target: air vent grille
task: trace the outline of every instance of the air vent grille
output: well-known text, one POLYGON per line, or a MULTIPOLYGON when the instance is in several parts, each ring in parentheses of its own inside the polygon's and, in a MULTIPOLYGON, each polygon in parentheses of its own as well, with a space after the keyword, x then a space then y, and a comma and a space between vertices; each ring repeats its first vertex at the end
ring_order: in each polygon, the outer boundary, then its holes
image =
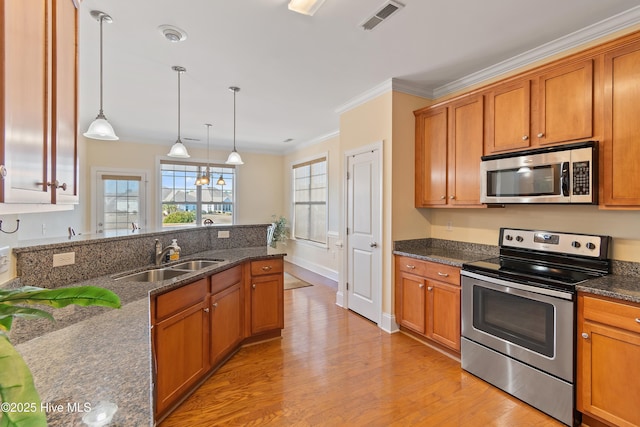
POLYGON ((365 30, 371 30, 388 18, 404 6, 404 5, 395 1, 391 0, 383 5, 374 15, 363 22, 360 26, 365 30))

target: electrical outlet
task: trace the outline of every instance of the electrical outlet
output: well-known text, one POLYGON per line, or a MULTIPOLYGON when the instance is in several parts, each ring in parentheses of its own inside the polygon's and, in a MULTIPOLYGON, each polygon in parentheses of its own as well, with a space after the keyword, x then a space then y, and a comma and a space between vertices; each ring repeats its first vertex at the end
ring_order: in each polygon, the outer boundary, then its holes
POLYGON ((230 237, 230 233, 229 230, 220 230, 219 229, 217 238, 228 238, 230 237))
POLYGON ((53 257, 53 267, 58 267, 67 265, 71 265, 75 264, 75 252, 68 252, 66 253, 54 254, 53 257))
POLYGON ((452 223, 451 221, 448 221, 446 225, 446 231, 451 231, 453 230, 452 223))
POLYGON ((9 261, 10 247, 6 246, 8 247, 4 247, 0 248, 0 273, 4 273, 8 271, 9 269, 9 261))

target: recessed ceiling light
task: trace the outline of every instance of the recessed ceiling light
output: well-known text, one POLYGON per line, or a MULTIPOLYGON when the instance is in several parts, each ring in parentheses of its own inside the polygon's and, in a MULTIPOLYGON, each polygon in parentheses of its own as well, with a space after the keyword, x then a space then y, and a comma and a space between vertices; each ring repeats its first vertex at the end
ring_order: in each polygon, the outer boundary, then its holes
POLYGON ((157 28, 163 36, 169 41, 175 43, 186 40, 188 34, 183 30, 177 27, 170 25, 161 25, 157 28))
POLYGON ((325 0, 291 0, 288 5, 288 9, 302 14, 311 16, 321 7, 325 0))

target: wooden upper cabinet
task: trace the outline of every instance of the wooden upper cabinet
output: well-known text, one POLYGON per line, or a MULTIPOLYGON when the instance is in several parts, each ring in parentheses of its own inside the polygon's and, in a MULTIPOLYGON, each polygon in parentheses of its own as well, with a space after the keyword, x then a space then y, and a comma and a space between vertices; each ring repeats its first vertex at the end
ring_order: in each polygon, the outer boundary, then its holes
POLYGON ((538 77, 538 120, 533 126, 536 140, 533 145, 544 145, 571 141, 593 137, 593 80, 593 60, 590 59, 579 63, 550 70, 538 77))
POLYGON ((450 127, 448 149, 448 205, 480 205, 480 163, 483 152, 484 124, 484 97, 480 95, 459 100, 450 104, 450 127))
POLYGON ((601 178, 602 184, 601 203, 607 206, 640 206, 640 179, 631 179, 640 175, 640 104, 640 41, 615 50, 604 55, 604 140, 600 145, 600 152, 603 157, 601 178))
POLYGON ((531 79, 526 79, 515 82, 511 82, 495 87, 486 94, 488 107, 486 118, 485 154, 495 153, 505 151, 528 148, 531 144, 530 132, 531 128, 531 79))
POLYGON ((416 152, 415 159, 416 163, 415 168, 415 207, 424 207, 438 205, 447 205, 447 155, 448 133, 448 107, 437 108, 424 110, 416 113, 416 143, 415 148, 416 152))

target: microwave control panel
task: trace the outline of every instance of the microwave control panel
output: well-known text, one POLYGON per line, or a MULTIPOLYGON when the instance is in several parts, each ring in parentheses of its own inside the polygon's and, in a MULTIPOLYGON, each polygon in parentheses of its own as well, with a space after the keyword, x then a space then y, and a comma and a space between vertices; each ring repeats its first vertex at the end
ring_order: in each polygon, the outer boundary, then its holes
POLYGON ((590 162, 586 161, 582 161, 573 163, 572 180, 572 195, 590 195, 590 162))

